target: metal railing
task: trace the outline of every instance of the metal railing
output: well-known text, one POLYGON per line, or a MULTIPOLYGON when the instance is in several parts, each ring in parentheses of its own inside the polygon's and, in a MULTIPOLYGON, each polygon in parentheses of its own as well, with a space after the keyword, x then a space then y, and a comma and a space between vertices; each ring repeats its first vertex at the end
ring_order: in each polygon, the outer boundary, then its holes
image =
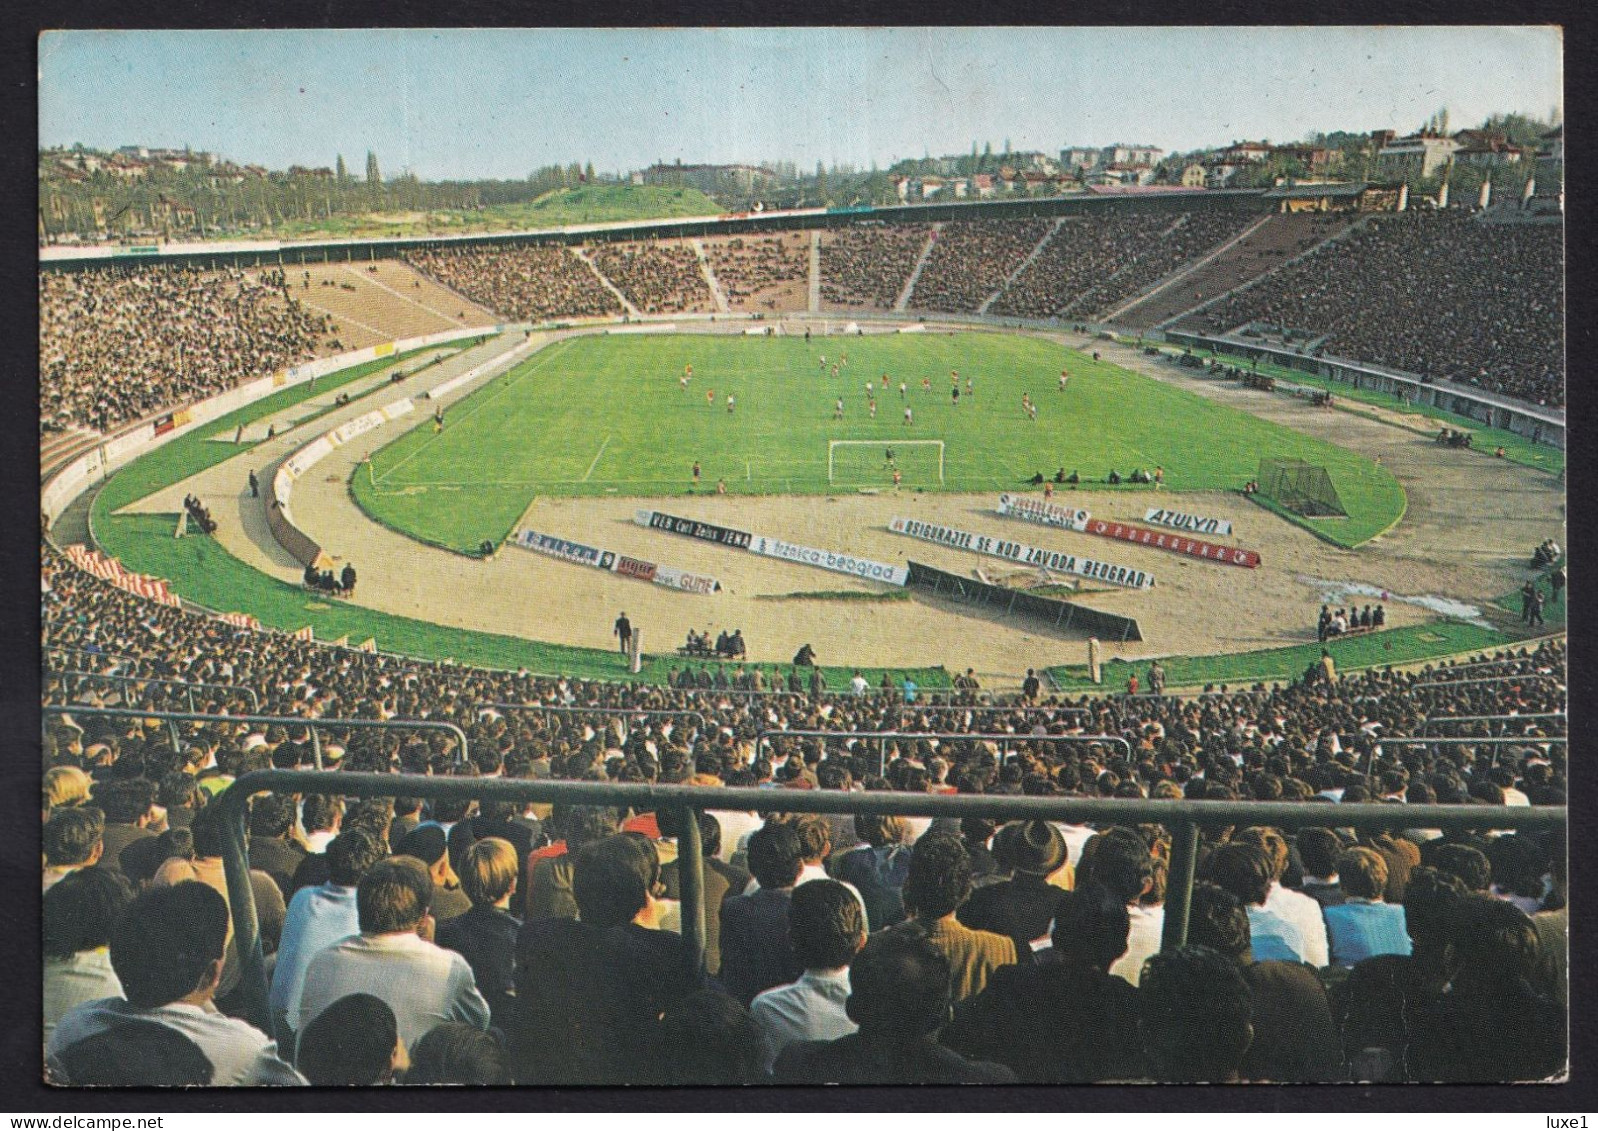
MULTIPOLYGON (((1429 730, 1433 724, 1458 723, 1524 721, 1552 719, 1567 719, 1567 714, 1563 711, 1532 714, 1489 715, 1469 716, 1440 716, 1428 717, 1422 724, 1422 731, 1429 730)), ((1538 736, 1526 736, 1533 739, 1538 736)))
MULTIPOLYGON (((195 711, 194 689, 224 690, 229 693, 247 696, 254 711, 259 711, 259 698, 255 690, 247 686, 117 674, 74 671, 52 671, 47 674, 47 678, 59 678, 65 680, 79 680, 107 681, 122 685, 141 684, 165 687, 179 687, 186 690, 189 712, 195 711)), ((66 682, 66 688, 69 698, 74 692, 72 682, 66 682)))
POLYGON ((1547 680, 1562 679, 1561 674, 1530 672, 1502 676, 1446 681, 1423 681, 1401 688, 1406 691, 1413 691, 1419 689, 1433 689, 1462 686, 1504 683, 1512 681, 1547 680))
POLYGON ((1041 742, 1084 745, 1099 742, 1120 745, 1129 761, 1132 753, 1129 740, 1117 735, 1046 735, 991 733, 890 731, 769 730, 761 729, 756 736, 757 751, 771 738, 814 738, 823 740, 868 739, 878 740, 881 773, 885 774, 887 761, 886 754, 888 741, 937 739, 951 741, 1020 743, 1041 742))
POLYGON ((684 717, 697 719, 699 733, 705 732, 706 726, 704 715, 697 710, 632 708, 602 708, 558 705, 552 706, 533 704, 494 703, 478 705, 478 709, 487 708, 533 713, 630 718, 649 717, 684 717))
POLYGON ((307 728, 311 738, 314 762, 318 770, 323 770, 323 762, 320 729, 432 730, 450 733, 460 744, 456 764, 463 765, 469 758, 468 740, 462 729, 454 724, 435 720, 392 719, 384 720, 221 714, 148 710, 136 708, 110 708, 73 704, 42 706, 43 714, 95 717, 153 718, 167 721, 174 752, 181 752, 181 738, 177 724, 184 721, 215 723, 242 723, 307 728))
POLYGON ((1108 825, 1161 824, 1173 833, 1161 947, 1169 949, 1185 944, 1200 829, 1242 825, 1267 825, 1287 829, 1330 826, 1389 830, 1406 828, 1564 830, 1568 819, 1564 807, 1485 807, 1477 805, 1396 805, 1365 803, 1330 806, 1287 802, 1248 802, 923 794, 903 792, 773 791, 760 789, 357 773, 269 770, 244 774, 211 803, 220 807, 225 873, 243 975, 241 985, 246 1019, 267 1032, 267 981, 247 857, 248 799, 258 792, 320 792, 352 797, 413 797, 435 800, 476 800, 617 806, 640 812, 678 811, 683 936, 689 963, 695 976, 703 969, 705 938, 702 849, 697 814, 706 810, 758 810, 775 808, 791 813, 876 814, 938 818, 985 817, 1001 821, 1032 819, 1108 825))

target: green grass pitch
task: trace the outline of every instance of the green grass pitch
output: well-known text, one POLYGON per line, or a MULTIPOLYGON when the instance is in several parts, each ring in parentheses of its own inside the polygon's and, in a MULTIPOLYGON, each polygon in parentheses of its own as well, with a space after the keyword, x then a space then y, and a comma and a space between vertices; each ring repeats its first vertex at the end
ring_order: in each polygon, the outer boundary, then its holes
POLYGON ((1266 455, 1298 457, 1327 467, 1350 517, 1302 523, 1343 545, 1357 545, 1392 525, 1404 513, 1404 493, 1389 471, 1356 454, 1041 339, 983 332, 822 338, 684 335, 615 335, 557 341, 448 410, 442 433, 428 420, 382 449, 351 480, 356 499, 373 518, 421 540, 462 550, 505 537, 536 495, 670 496, 690 492, 692 464, 702 465, 701 493, 724 481, 729 493, 816 493, 854 489, 871 466, 881 487, 892 483, 882 452, 839 449, 851 474, 848 484, 828 484, 828 440, 864 440, 888 448, 909 439, 944 441, 944 481, 940 489, 930 449, 905 448, 898 454, 905 486, 980 493, 1023 489, 1034 472, 1079 471, 1085 484, 1100 484, 1109 472, 1163 466, 1167 492, 1242 488, 1266 455), (959 406, 951 398, 951 371, 959 372, 959 406), (865 386, 878 384, 874 419, 865 386), (1037 406, 1036 421, 1022 408, 1023 393, 1037 406), (1063 392, 1057 380, 1063 367, 1071 376, 1063 392), (686 390, 680 382, 689 364, 694 370, 686 390), (834 419, 837 399, 844 400, 843 420, 834 419))

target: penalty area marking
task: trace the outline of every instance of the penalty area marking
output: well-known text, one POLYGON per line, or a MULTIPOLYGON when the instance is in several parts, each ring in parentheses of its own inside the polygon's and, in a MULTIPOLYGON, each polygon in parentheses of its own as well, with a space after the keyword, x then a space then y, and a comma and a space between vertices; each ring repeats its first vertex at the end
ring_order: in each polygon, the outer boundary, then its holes
POLYGON ((607 447, 612 436, 607 435, 582 478, 581 482, 587 482, 607 447))

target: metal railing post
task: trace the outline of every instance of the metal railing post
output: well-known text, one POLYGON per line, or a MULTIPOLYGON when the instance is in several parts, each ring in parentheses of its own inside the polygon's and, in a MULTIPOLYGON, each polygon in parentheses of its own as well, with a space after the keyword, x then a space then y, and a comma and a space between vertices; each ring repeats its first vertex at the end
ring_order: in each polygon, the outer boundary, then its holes
POLYGON ((234 932, 234 942, 241 965, 240 991, 245 1019, 264 1032, 272 1032, 265 965, 247 853, 247 809, 250 793, 229 788, 215 803, 221 805, 222 857, 234 932))
POLYGON ((677 812, 680 829, 678 837, 678 872, 681 900, 681 920, 690 977, 696 982, 704 974, 707 930, 706 919, 703 849, 697 809, 683 805, 677 812))
POLYGON ((313 760, 316 770, 324 770, 323 754, 319 731, 316 727, 310 727, 310 733, 312 742, 313 760))
POLYGON ((1160 950, 1171 950, 1186 944, 1199 836, 1198 824, 1192 820, 1186 820, 1177 825, 1172 839, 1172 855, 1168 865, 1166 897, 1160 950))

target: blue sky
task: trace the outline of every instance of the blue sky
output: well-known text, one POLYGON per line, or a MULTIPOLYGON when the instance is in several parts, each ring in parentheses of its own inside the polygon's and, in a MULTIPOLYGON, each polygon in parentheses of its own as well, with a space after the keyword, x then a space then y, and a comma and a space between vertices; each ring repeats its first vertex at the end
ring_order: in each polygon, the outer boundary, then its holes
POLYGON ((386 175, 407 167, 423 178, 525 177, 536 166, 580 160, 614 173, 661 160, 887 164, 898 158, 968 152, 973 141, 1055 153, 1064 146, 1144 142, 1179 151, 1241 139, 1296 140, 1315 130, 1413 129, 1444 105, 1457 129, 1503 109, 1544 115, 1563 102, 1562 40, 1552 28, 977 28, 648 30, 51 32, 40 38, 40 144, 189 146, 272 167, 331 164, 339 153, 357 174, 373 149, 386 175))

